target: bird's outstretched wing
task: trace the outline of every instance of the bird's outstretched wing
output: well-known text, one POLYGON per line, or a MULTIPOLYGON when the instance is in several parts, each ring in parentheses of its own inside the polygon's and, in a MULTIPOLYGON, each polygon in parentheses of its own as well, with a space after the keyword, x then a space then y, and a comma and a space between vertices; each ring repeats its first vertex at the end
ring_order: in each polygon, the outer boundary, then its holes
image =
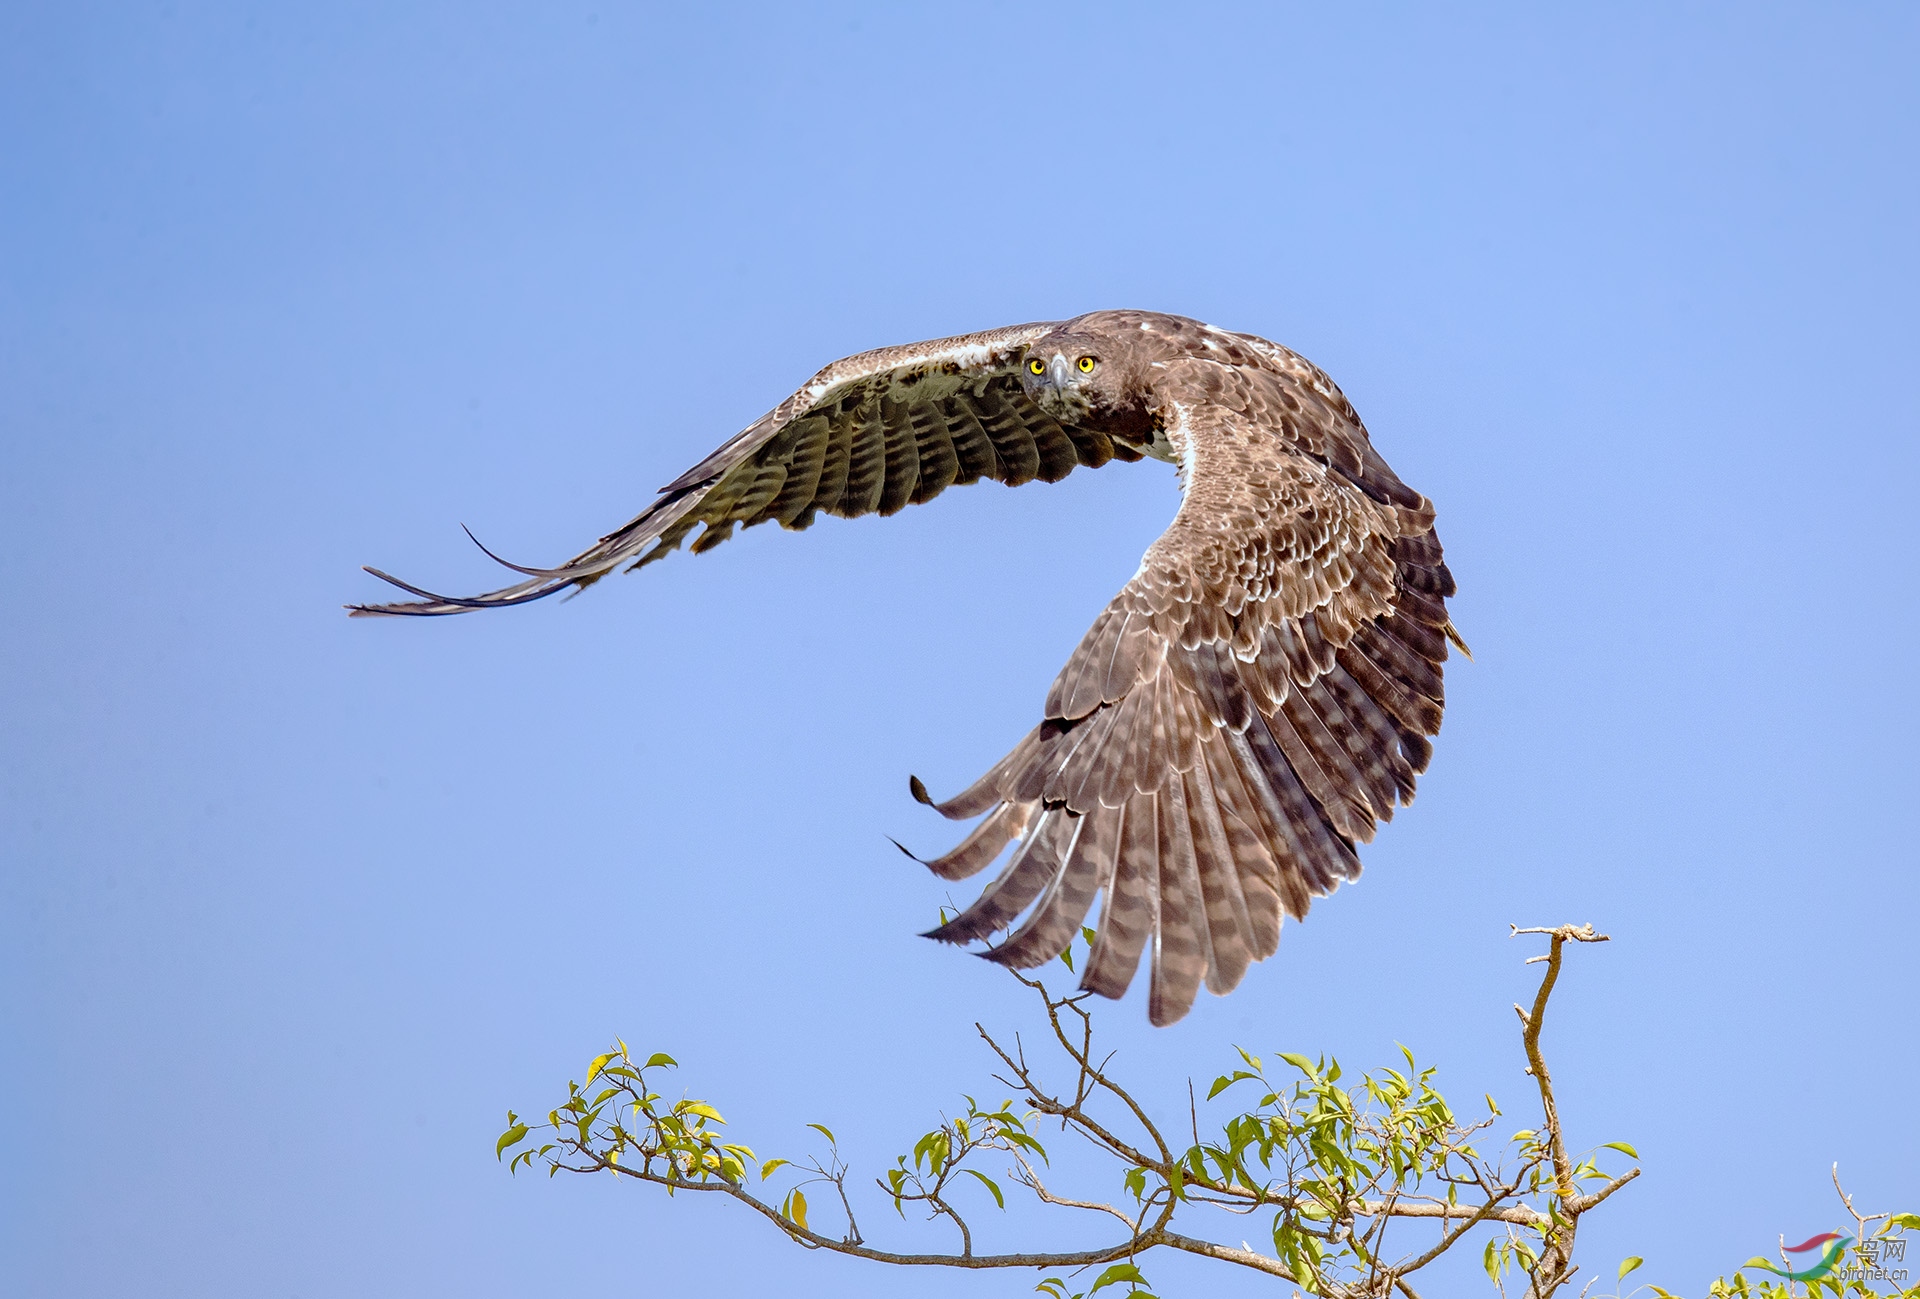
MULTIPOLYGON (((1207 399, 1179 409, 1173 445, 1184 449, 1185 501, 1171 528, 1149 549, 1140 570, 1095 622, 1051 688, 1042 723, 971 788, 935 807, 949 818, 986 817, 955 850, 925 864, 945 879, 970 877, 1016 844, 1003 869, 974 903, 928 936, 961 944, 1014 930, 982 956, 1018 969, 1039 966, 1062 952, 1102 896, 1100 924, 1081 987, 1114 998, 1125 992, 1145 950, 1151 967, 1150 1020, 1161 1026, 1184 1016, 1201 982, 1222 994, 1277 946, 1282 915, 1303 916, 1313 898, 1360 874, 1355 846, 1412 797, 1442 717, 1442 666, 1453 631, 1443 600, 1455 590, 1433 531, 1433 509, 1373 455, 1356 416, 1322 375, 1290 355, 1236 373, 1212 364, 1192 384, 1207 399), (1322 457, 1313 447, 1351 449, 1322 457)), ((916 778, 914 796, 933 803, 916 778)))
POLYGON ((774 521, 789 529, 805 528, 822 512, 843 517, 893 512, 931 498, 949 486, 990 478, 1013 486, 1036 479, 1056 481, 1078 466, 1141 458, 1141 450, 1096 431, 1062 425, 1036 407, 1023 390, 1016 367, 1024 344, 1051 327, 1042 322, 867 352, 832 363, 786 400, 671 483, 633 520, 557 568, 537 569, 510 564, 525 580, 492 592, 466 598, 440 595, 371 568, 366 571, 420 598, 412 601, 348 606, 355 616, 451 614, 531 602, 571 587, 585 587, 624 563, 636 567, 669 554, 699 528, 690 548, 701 552, 727 539, 738 526, 774 521))

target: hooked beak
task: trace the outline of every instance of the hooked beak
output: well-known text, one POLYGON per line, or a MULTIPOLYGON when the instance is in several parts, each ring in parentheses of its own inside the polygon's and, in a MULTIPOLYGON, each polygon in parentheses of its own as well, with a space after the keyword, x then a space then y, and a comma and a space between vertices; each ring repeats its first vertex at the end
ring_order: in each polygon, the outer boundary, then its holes
POLYGON ((1064 389, 1070 381, 1071 373, 1067 362, 1062 354, 1056 353, 1049 364, 1048 377, 1050 385, 1057 390, 1064 389))

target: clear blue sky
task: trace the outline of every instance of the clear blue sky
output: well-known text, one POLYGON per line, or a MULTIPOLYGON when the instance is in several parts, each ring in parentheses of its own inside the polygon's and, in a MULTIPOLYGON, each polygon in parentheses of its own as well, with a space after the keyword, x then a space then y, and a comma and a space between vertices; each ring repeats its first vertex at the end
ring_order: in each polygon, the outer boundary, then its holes
MULTIPOLYGON (((823 1119, 871 1166, 987 1072, 970 1023, 1024 1023, 1018 989, 991 967, 915 938, 946 893, 882 837, 934 849, 949 832, 905 797, 907 772, 952 790, 1025 732, 1059 663, 1175 507, 1172 471, 1146 462, 1011 491, 982 484, 890 519, 762 531, 558 603, 428 624, 348 622, 338 606, 381 594, 364 561, 446 588, 493 582, 457 524, 528 563, 569 555, 831 358, 872 346, 1117 305, 1172 310, 1289 343, 1338 379, 1400 474, 1436 500, 1476 661, 1451 667, 1449 719, 1417 802, 1366 852, 1366 878, 1320 906, 1236 992, 1155 1033, 1137 995, 1103 1017, 1125 1070, 1172 1109, 1239 1044, 1385 1063, 1405 1040, 1462 1096, 1527 1100, 1510 1005, 1533 986, 1505 926, 1591 919, 1616 941, 1576 953, 1548 1039, 1576 1144, 1635 1141, 1647 1173, 1581 1234, 1590 1270, 1642 1253, 1651 1280, 1691 1289, 1758 1250, 1835 1226, 1830 1163, 1871 1207, 1920 1209, 1916 1017, 1914 476, 1920 22, 1911 6, 1492 7, 1439 14, 1346 6, 631 9, 597 1, 523 6, 6 5, 0 14, 0 541, 11 583, 0 630, 0 1271, 18 1296, 288 1296, 717 1291, 833 1295, 1025 1293, 1031 1277, 914 1275, 804 1254, 738 1215, 586 1179, 508 1178, 491 1153, 507 1106, 543 1111, 613 1034, 686 1061, 685 1080, 767 1153, 803 1153, 800 1123, 823 1119)), ((942 1240, 867 1203, 869 1237, 942 1240)), ((1171 1262, 1149 1271, 1169 1294, 1198 1294, 1205 1274, 1171 1262)))

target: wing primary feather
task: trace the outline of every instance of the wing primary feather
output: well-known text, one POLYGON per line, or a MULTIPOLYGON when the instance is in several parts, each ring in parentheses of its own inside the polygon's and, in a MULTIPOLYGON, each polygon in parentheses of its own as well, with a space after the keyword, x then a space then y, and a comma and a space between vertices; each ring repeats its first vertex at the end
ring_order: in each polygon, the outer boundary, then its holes
POLYGON ((1061 867, 1062 834, 1071 819, 1064 812, 1045 810, 1002 871, 972 904, 948 922, 924 933, 924 937, 955 944, 962 944, 986 937, 1007 927, 1052 881, 1061 867))
MULTIPOLYGON (((500 595, 484 597, 464 598, 441 595, 404 581, 372 566, 363 566, 363 570, 383 581, 417 596, 432 604, 448 605, 466 609, 501 607, 527 603, 555 594, 572 583, 567 581, 510 597, 500 595)), ((423 614, 431 616, 435 611, 428 608, 413 609, 401 606, 348 605, 348 609, 357 614, 423 614)))
POLYGON ((1223 732, 1241 759, 1240 771, 1266 823, 1270 841, 1284 846, 1310 894, 1329 893, 1341 880, 1358 877, 1360 866, 1350 841, 1338 833, 1296 775, 1267 724, 1250 726, 1244 735, 1223 732))
POLYGON ((481 542, 468 526, 462 523, 461 528, 472 543, 497 564, 527 576, 544 579, 554 577, 565 569, 543 569, 520 565, 501 557, 481 542))
POLYGON ((1171 754, 1170 720, 1167 695, 1175 686, 1168 671, 1161 671, 1139 685, 1138 689, 1145 692, 1142 706, 1136 720, 1135 735, 1140 737, 1144 729, 1144 744, 1137 740, 1140 750, 1135 775, 1135 788, 1140 792, 1149 792, 1160 788, 1165 780, 1171 754))
MULTIPOLYGON (((1045 706, 1047 716, 1066 719, 1084 717, 1106 701, 1089 676, 1100 666, 1100 661, 1116 652, 1125 623, 1132 616, 1114 604, 1108 604, 1079 643, 1051 687, 1045 706), (1113 627, 1116 620, 1122 623, 1121 629, 1113 627)), ((1104 685, 1105 672, 1101 670, 1099 684, 1104 685)))
POLYGON ((1410 803, 1414 786, 1413 773, 1399 753, 1395 720, 1388 709, 1373 697, 1344 666, 1338 664, 1323 680, 1328 692, 1344 714, 1351 729, 1348 734, 1349 750, 1364 764, 1382 820, 1391 820, 1394 803, 1410 803))
MULTIPOLYGON (((1203 752, 1208 783, 1215 804, 1219 825, 1228 845, 1229 858, 1236 871, 1244 901, 1254 961, 1264 959, 1277 949, 1283 909, 1282 887, 1299 888, 1298 871, 1283 871, 1274 849, 1259 829, 1259 813, 1251 806, 1229 745, 1224 740, 1207 745, 1203 752)), ((1297 901, 1303 913, 1310 897, 1302 887, 1297 901)))
POLYGON ((1387 711, 1401 726, 1429 733, 1438 732, 1442 712, 1441 706, 1426 696, 1418 694, 1384 669, 1369 650, 1370 638, 1357 637, 1340 651, 1338 661, 1370 698, 1387 711))
POLYGON ((1431 760, 1433 749, 1431 741, 1424 735, 1409 729, 1401 729, 1398 734, 1402 752, 1412 770, 1417 774, 1425 771, 1431 760))
POLYGON ((1112 815, 1100 810, 1091 814, 1071 817, 1074 827, 1062 866, 1028 919, 1001 944, 982 955, 987 959, 1014 969, 1031 969, 1053 959, 1066 949, 1090 909, 1112 850, 1109 839, 1112 815))
POLYGON ((927 794, 925 786, 915 777, 910 778, 910 787, 917 801, 924 802, 950 820, 966 820, 985 812, 1003 800, 1005 787, 1027 767, 1038 752, 1045 723, 1032 730, 1005 756, 973 784, 945 802, 934 802, 927 794))
POLYGON ((1364 654, 1378 665, 1384 673, 1403 684, 1408 691, 1429 701, 1436 715, 1444 703, 1444 679, 1441 664, 1446 656, 1445 642, 1438 634, 1420 624, 1396 617, 1377 620, 1360 631, 1348 648, 1364 654), (1427 642, 1423 647, 1412 644, 1410 640, 1427 642), (1410 639, 1402 639, 1401 633, 1411 633, 1410 639))
POLYGON ((1442 599, 1401 585, 1396 592, 1395 603, 1397 612, 1442 631, 1451 624, 1442 599))
POLYGON ((1320 689, 1317 685, 1293 690, 1267 726, 1301 783, 1342 835, 1364 842, 1372 839, 1374 811, 1367 802, 1360 774, 1352 764, 1340 742, 1328 732, 1317 712, 1308 704, 1305 696, 1320 689))
POLYGON ((1252 705, 1248 693, 1240 678, 1239 667, 1230 647, 1223 641, 1207 640, 1190 649, 1178 648, 1170 651, 1168 661, 1181 664, 1181 676, 1196 695, 1209 721, 1242 732, 1251 723, 1252 705))
POLYGON ((908 852, 941 879, 954 880, 968 878, 986 867, 1010 841, 1024 832, 1030 818, 1031 804, 1003 803, 984 819, 953 849, 935 859, 922 859, 908 852))
POLYGON ((1048 766, 1053 771, 1041 795, 1049 804, 1062 803, 1076 812, 1088 812, 1100 805, 1100 785, 1096 777, 1105 769, 1112 744, 1112 734, 1118 710, 1104 706, 1075 727, 1075 735, 1084 737, 1068 757, 1048 766))
POLYGON ((1221 819, 1204 761, 1199 761, 1179 778, 1184 785, 1192 855, 1210 937, 1210 961, 1205 976, 1209 991, 1222 996, 1240 982, 1252 961, 1252 931, 1238 870, 1221 819))
POLYGON ((1136 795, 1112 812, 1119 822, 1114 866, 1095 942, 1080 985, 1082 989, 1115 1000, 1124 995, 1137 969, 1145 943, 1156 922, 1158 882, 1157 837, 1155 826, 1155 794, 1136 795))
POLYGON ((1184 797, 1184 781, 1169 780, 1156 800, 1159 877, 1159 911, 1154 943, 1148 1018, 1156 1027, 1175 1023, 1187 1013, 1212 959, 1210 936, 1199 886, 1184 797))
POLYGON ((1037 757, 1010 781, 1005 790, 1006 796, 1023 800, 1047 798, 1049 802, 1057 801, 1061 795, 1056 791, 1058 776, 1083 748, 1099 744, 1104 728, 1086 721, 1065 724, 1049 719, 1040 726, 1037 757))
POLYGON ((1373 637, 1383 642, 1382 649, 1394 653, 1396 665, 1403 660, 1433 671, 1449 657, 1445 635, 1437 628, 1410 617, 1404 617, 1397 613, 1376 620, 1372 629, 1373 637))
POLYGON ((1288 914, 1300 919, 1310 909, 1313 893, 1307 879, 1298 838, 1284 820, 1276 823, 1274 809, 1268 805, 1274 796, 1264 786, 1264 777, 1250 768, 1258 762, 1246 737, 1223 736, 1217 751, 1209 750, 1212 780, 1223 811, 1223 826, 1234 841, 1236 862, 1265 870, 1270 884, 1288 914))
POLYGON ((1337 777, 1352 807, 1364 810, 1364 832, 1353 836, 1363 841, 1372 839, 1375 819, 1388 821, 1396 788, 1392 776, 1370 744, 1364 718, 1357 718, 1345 707, 1335 682, 1346 674, 1336 666, 1311 687, 1298 693, 1299 706, 1316 728, 1316 753, 1323 746, 1339 764, 1337 777))

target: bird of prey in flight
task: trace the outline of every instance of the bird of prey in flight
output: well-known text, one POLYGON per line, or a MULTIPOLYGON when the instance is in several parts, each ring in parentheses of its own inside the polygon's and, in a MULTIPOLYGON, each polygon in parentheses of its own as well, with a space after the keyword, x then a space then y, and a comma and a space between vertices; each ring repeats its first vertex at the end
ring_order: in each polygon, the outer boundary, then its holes
POLYGON ((1039 724, 974 785, 940 803, 914 778, 912 794, 951 819, 983 818, 954 850, 924 863, 943 880, 969 878, 1016 845, 980 898, 928 936, 959 944, 1013 931, 982 955, 1013 968, 1034 968, 1061 954, 1101 898, 1099 925, 1081 987, 1117 999, 1148 952, 1151 1022, 1168 1025, 1186 1014, 1201 982, 1223 994, 1277 947, 1282 922, 1362 869, 1354 847, 1411 798, 1441 723, 1448 641, 1465 650, 1443 601, 1455 592, 1426 498, 1404 484, 1373 447, 1355 409, 1318 367, 1275 343, 1170 315, 1123 309, 871 351, 838 361, 670 484, 634 519, 556 569, 513 567, 525 580, 471 599, 441 596, 369 568, 417 600, 350 607, 355 615, 446 615, 526 603, 665 556, 689 538, 696 553, 725 541, 739 524, 807 528, 818 515, 889 515, 960 483, 1056 481, 1075 468, 1151 457, 1177 466, 1183 499, 1172 523, 1092 626, 1050 688, 1039 724))

